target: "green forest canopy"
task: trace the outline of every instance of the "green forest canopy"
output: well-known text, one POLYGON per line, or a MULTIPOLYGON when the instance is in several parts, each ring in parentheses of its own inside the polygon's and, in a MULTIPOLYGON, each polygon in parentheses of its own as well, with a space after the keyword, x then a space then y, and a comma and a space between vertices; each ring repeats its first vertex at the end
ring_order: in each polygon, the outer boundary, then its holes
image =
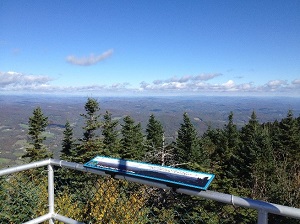
MULTIPOLYGON (((295 117, 290 109, 284 119, 272 122, 260 123, 254 110, 249 120, 243 127, 238 129, 234 121, 234 115, 232 111, 228 116, 228 120, 224 127, 215 129, 210 127, 200 137, 187 113, 183 112, 183 119, 178 130, 176 139, 170 143, 166 143, 162 123, 152 114, 149 118, 146 130, 142 130, 141 124, 134 121, 132 117, 126 115, 121 122, 113 119, 112 115, 108 110, 101 116, 99 102, 92 98, 88 98, 84 114, 80 114, 85 120, 82 137, 75 139, 70 123, 66 121, 62 146, 61 159, 83 163, 88 161, 97 155, 102 155, 135 160, 139 160, 159 164, 178 167, 206 172, 214 173, 216 176, 209 189, 226 193, 263 200, 294 207, 300 207, 300 117, 295 117)), ((42 144, 46 136, 39 136, 47 120, 40 110, 35 109, 29 123, 30 146, 27 150, 26 155, 32 162, 48 155, 45 151, 46 146, 42 144)))

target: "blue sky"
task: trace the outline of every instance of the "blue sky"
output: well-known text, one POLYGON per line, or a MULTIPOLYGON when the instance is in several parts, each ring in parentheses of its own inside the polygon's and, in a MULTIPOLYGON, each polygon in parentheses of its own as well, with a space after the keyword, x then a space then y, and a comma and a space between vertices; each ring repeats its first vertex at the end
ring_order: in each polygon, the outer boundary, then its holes
POLYGON ((241 1, 183 0, 120 1, 110 0, 69 1, 53 0, 49 1, 1 0, 0 5, 0 93, 45 93, 85 95, 262 95, 300 96, 300 0, 278 1, 241 1))

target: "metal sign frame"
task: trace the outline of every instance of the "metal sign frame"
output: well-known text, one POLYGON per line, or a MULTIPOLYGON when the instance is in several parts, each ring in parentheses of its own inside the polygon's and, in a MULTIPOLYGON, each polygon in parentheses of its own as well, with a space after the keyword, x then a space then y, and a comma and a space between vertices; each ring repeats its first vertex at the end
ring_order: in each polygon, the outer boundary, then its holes
POLYGON ((101 156, 98 156, 83 165, 85 167, 92 168, 101 170, 111 175, 119 174, 138 177, 140 178, 162 182, 167 184, 168 186, 178 188, 182 187, 195 189, 200 190, 207 190, 212 180, 214 179, 215 175, 206 173, 199 172, 183 169, 157 165, 147 163, 128 160, 113 158, 101 156))

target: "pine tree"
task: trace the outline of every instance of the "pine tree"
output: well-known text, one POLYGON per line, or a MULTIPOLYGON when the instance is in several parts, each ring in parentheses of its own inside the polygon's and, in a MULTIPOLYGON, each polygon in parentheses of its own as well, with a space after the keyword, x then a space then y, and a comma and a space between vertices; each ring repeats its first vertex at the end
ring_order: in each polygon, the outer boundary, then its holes
POLYGON ((226 176, 227 162, 230 158, 229 151, 226 145, 227 137, 226 139, 225 131, 222 129, 212 129, 209 127, 207 131, 203 134, 202 138, 202 142, 205 152, 209 152, 210 158, 210 166, 211 172, 215 174, 216 176, 215 180, 212 182, 212 186, 213 186, 215 190, 219 190, 224 192, 227 191, 227 193, 231 185, 231 180, 226 176))
POLYGON ((280 140, 282 144, 281 152, 280 153, 289 160, 289 162, 293 163, 294 162, 298 162, 300 158, 300 137, 298 131, 297 120, 293 118, 293 113, 290 109, 287 114, 286 118, 282 119, 283 120, 279 123, 280 133, 280 140))
POLYGON ((74 146, 73 129, 70 124, 68 120, 65 125, 65 129, 63 133, 64 137, 62 141, 62 150, 61 159, 66 160, 72 160, 72 155, 74 148, 74 146))
POLYGON ((174 160, 174 146, 171 142, 171 144, 166 144, 165 138, 166 139, 164 131, 161 122, 157 120, 153 114, 151 114, 149 118, 146 130, 146 149, 147 161, 158 164, 163 165, 167 165, 171 166, 177 163, 174 160))
POLYGON ((233 121, 233 113, 231 112, 228 117, 228 122, 223 129, 209 130, 208 129, 204 136, 207 140, 210 145, 212 153, 211 154, 211 165, 213 169, 216 176, 214 183, 217 189, 227 193, 234 193, 235 188, 237 188, 236 183, 238 176, 238 172, 241 165, 240 159, 238 158, 237 153, 238 147, 240 143, 239 138, 239 134, 236 126, 233 121))
MULTIPOLYGON (((83 128, 84 131, 83 136, 84 137, 79 139, 80 144, 74 144, 73 139, 73 132, 71 127, 67 124, 64 134, 63 149, 64 151, 62 155, 63 157, 65 156, 68 161, 80 163, 85 163, 95 157, 95 156, 103 154, 103 144, 99 136, 97 136, 97 132, 101 125, 101 123, 99 120, 100 116, 98 113, 100 109, 99 104, 96 99, 90 98, 89 97, 84 107, 86 112, 87 113, 79 115, 85 119, 85 125, 83 128)), ((76 189, 69 189, 71 193, 80 192, 86 190, 86 181, 95 181, 97 177, 93 175, 93 177, 84 175, 79 171, 73 171, 62 169, 60 169, 57 174, 57 180, 62 183, 57 187, 57 191, 62 192, 67 191, 68 185, 72 184, 76 184, 76 189)))
POLYGON ((257 117, 254 111, 253 111, 250 119, 247 125, 244 126, 241 131, 241 137, 242 143, 240 148, 241 149, 237 151, 237 153, 241 160, 241 164, 239 167, 239 175, 240 179, 244 186, 246 186, 250 188, 253 187, 253 182, 251 176, 253 169, 254 163, 255 165, 257 158, 258 160, 258 155, 262 149, 260 147, 259 137, 262 135, 261 128, 258 122, 257 117))
POLYGON ((239 145, 239 133, 236 126, 233 121, 233 112, 230 112, 229 116, 228 117, 228 122, 226 126, 225 124, 225 134, 227 138, 227 145, 231 153, 235 153, 239 145))
POLYGON ((212 163, 212 167, 219 166, 224 160, 222 159, 228 156, 225 156, 226 150, 225 152, 226 148, 224 146, 225 141, 226 143, 226 138, 224 132, 224 130, 220 129, 212 129, 210 126, 203 135, 202 138, 202 142, 206 144, 206 146, 204 146, 208 149, 206 151, 210 152, 211 156, 212 163))
MULTIPOLYGON (((65 129, 63 132, 64 137, 62 141, 62 144, 61 159, 64 160, 72 162, 77 161, 75 155, 74 157, 74 152, 76 145, 75 146, 75 141, 73 137, 73 129, 70 124, 68 120, 65 125, 65 129)), ((73 181, 74 183, 74 179, 78 179, 79 178, 77 177, 81 175, 74 176, 74 171, 72 171, 68 169, 65 169, 61 168, 63 169, 58 169, 56 173, 56 181, 60 183, 57 185, 56 190, 59 192, 63 192, 73 181)))
POLYGON ((119 136, 119 132, 117 129, 117 127, 119 123, 117 120, 113 120, 112 118, 112 114, 107 111, 106 112, 103 117, 104 119, 102 126, 102 134, 104 137, 103 142, 106 153, 110 156, 114 156, 118 157, 120 155, 118 155, 120 147, 120 141, 118 137, 119 136))
POLYGON ((93 139, 96 135, 95 131, 100 128, 101 124, 99 120, 100 114, 99 116, 98 112, 100 109, 99 104, 97 100, 89 97, 84 107, 86 112, 86 114, 80 114, 81 116, 85 118, 85 123, 86 125, 82 128, 85 130, 84 135, 84 139, 83 137, 82 141, 87 142, 91 139, 93 139))
POLYGON ((84 107, 86 112, 86 114, 80 114, 85 120, 85 126, 83 127, 84 131, 82 139, 79 139, 82 143, 75 148, 73 157, 74 162, 79 162, 84 163, 90 160, 97 155, 102 154, 103 152, 103 144, 99 137, 96 135, 96 131, 101 127, 101 122, 99 121, 100 115, 98 113, 100 109, 99 104, 97 100, 89 97, 84 107))
POLYGON ((268 128, 260 125, 257 119, 255 112, 253 111, 250 119, 248 123, 242 128, 241 133, 241 146, 237 153, 241 161, 241 165, 239 168, 239 172, 238 177, 239 185, 248 190, 249 194, 248 197, 260 198, 261 199, 268 200, 268 195, 271 189, 270 184, 275 179, 274 174, 274 169, 275 165, 273 152, 271 146, 271 140, 268 128))
POLYGON ((149 150, 153 150, 158 149, 163 147, 164 137, 164 132, 162 124, 157 120, 153 114, 151 114, 149 119, 148 122, 146 130, 146 135, 147 145, 149 149, 149 150))
POLYGON ((142 159, 143 155, 145 154, 144 149, 143 140, 143 136, 140 123, 136 124, 134 120, 128 115, 129 116, 124 117, 123 122, 124 122, 121 126, 121 134, 122 132, 121 145, 120 155, 122 158, 129 159, 138 159, 136 160, 142 159))
MULTIPOLYGON (((251 188, 251 194, 249 197, 267 201, 273 201, 272 196, 274 192, 280 192, 280 188, 275 187, 276 183, 276 162, 273 149, 272 148, 272 142, 270 132, 271 127, 269 122, 269 124, 262 124, 260 127, 260 134, 256 138, 257 143, 255 144, 260 148, 256 153, 255 163, 252 164, 251 177, 252 184, 249 186, 243 185, 251 188)), ((249 180, 245 180, 245 182, 249 182, 249 180)))
POLYGON ((33 110, 33 114, 34 115, 29 118, 29 128, 28 132, 29 138, 29 147, 27 147, 25 155, 23 155, 23 158, 29 158, 30 162, 39 160, 51 157, 53 155, 47 149, 43 143, 46 138, 43 134, 43 133, 48 125, 48 117, 44 116, 40 107, 38 107, 33 110))
POLYGON ((225 159, 226 175, 229 179, 234 182, 233 187, 236 183, 236 179, 238 179, 238 173, 242 163, 241 159, 238 156, 238 152, 240 144, 240 138, 239 133, 236 126, 233 121, 233 112, 230 112, 229 116, 228 117, 228 123, 229 124, 225 125, 224 133, 226 137, 226 141, 225 143, 227 152, 226 153, 227 158, 225 159))
POLYGON ((176 140, 176 145, 175 156, 176 160, 181 166, 186 168, 190 167, 191 169, 191 164, 196 162, 200 162, 201 154, 199 141, 198 134, 187 113, 183 113, 183 122, 180 128, 178 131, 178 136, 176 140), (190 165, 189 166, 186 164, 190 163, 190 165))

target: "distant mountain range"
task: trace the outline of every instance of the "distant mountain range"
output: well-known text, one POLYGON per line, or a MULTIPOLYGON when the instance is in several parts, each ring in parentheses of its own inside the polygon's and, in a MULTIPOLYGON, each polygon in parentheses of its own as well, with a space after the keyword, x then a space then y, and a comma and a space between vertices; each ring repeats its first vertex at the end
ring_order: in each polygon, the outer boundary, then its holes
MULTIPOLYGON (((129 114, 136 122, 140 122, 145 130, 150 115, 154 114, 157 119, 160 120, 164 127, 166 135, 171 142, 174 139, 182 121, 183 112, 187 112, 201 136, 209 125, 214 128, 222 128, 227 122, 229 113, 232 111, 234 115, 234 120, 238 127, 241 127, 248 122, 250 116, 253 110, 256 112, 258 119, 261 123, 276 120, 280 120, 287 115, 288 110, 292 110, 296 118, 300 113, 300 98, 284 97, 218 97, 208 96, 176 97, 94 97, 100 104, 101 112, 99 113, 104 114, 106 110, 110 111, 114 119, 119 120, 122 124, 122 118, 129 114)), ((24 152, 25 145, 27 138, 28 119, 32 114, 34 108, 40 106, 45 116, 48 116, 50 124, 45 134, 47 138, 46 144, 54 153, 55 157, 58 157, 61 146, 62 133, 67 119, 73 125, 75 138, 82 137, 82 132, 83 120, 80 115, 85 112, 84 107, 87 97, 68 97, 48 95, 36 96, 38 95, 24 95, 20 96, 4 95, 0 95, 0 168, 15 164, 23 163, 20 157, 24 152)))

